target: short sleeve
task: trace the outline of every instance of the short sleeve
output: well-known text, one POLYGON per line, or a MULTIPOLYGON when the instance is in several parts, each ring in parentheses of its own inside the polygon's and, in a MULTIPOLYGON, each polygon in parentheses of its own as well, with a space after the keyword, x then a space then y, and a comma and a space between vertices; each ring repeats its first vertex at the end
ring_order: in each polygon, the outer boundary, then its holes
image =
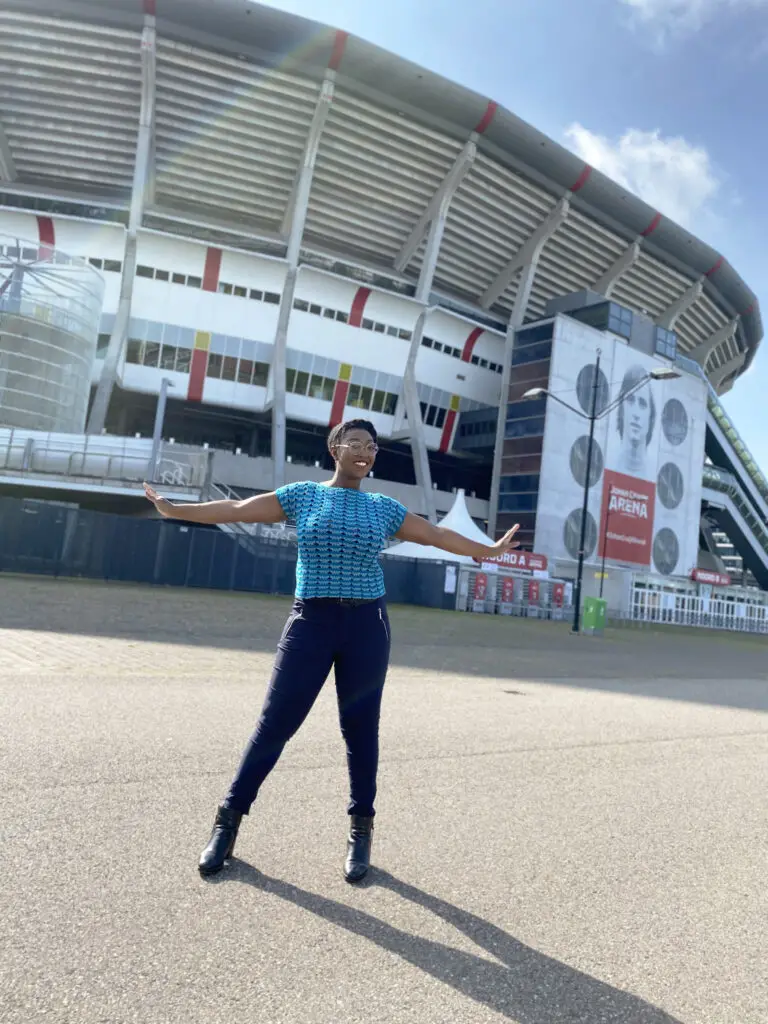
POLYGON ((379 495, 379 500, 381 507, 383 520, 387 537, 391 537, 396 534, 401 527, 407 514, 407 508, 397 500, 384 495, 379 495))
POLYGON ((299 482, 282 486, 274 492, 287 518, 295 522, 297 505, 302 489, 306 486, 303 482, 299 482))

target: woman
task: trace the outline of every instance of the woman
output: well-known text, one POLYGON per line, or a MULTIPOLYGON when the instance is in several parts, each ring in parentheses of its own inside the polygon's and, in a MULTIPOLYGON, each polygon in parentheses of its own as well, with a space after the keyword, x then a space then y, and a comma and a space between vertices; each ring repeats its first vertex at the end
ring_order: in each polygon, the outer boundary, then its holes
POLYGON ((260 717, 226 797, 217 812, 210 841, 200 857, 199 870, 202 875, 216 874, 232 854, 242 816, 247 815, 262 783, 277 762, 285 745, 304 722, 333 665, 342 734, 346 743, 350 786, 350 824, 344 873, 350 883, 364 878, 370 864, 378 761, 379 714, 390 649, 390 633, 379 554, 389 536, 480 559, 499 556, 514 546, 515 525, 496 545, 482 545, 409 513, 401 503, 382 494, 363 492, 359 485, 373 467, 378 449, 376 430, 371 422, 355 418, 332 429, 326 443, 336 466, 332 479, 324 483, 299 482, 242 501, 226 500, 175 506, 145 484, 146 495, 162 516, 200 523, 275 523, 288 520, 296 524, 299 550, 296 574, 296 598, 279 642, 272 676, 260 717))

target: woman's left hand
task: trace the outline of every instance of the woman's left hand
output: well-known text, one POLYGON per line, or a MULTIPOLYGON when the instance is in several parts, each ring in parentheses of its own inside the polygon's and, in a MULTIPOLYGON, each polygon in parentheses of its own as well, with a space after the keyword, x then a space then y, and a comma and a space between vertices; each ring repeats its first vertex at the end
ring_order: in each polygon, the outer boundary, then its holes
POLYGON ((498 558, 502 556, 508 551, 520 547, 519 543, 514 538, 521 525, 516 523, 504 536, 488 549, 488 554, 481 558, 475 558, 475 562, 480 562, 498 558))

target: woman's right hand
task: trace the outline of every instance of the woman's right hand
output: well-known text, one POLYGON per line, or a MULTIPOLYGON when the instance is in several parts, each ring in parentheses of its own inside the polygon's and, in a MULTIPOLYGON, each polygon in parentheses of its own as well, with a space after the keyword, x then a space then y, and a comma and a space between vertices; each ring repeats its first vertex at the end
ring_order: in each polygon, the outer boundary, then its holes
POLYGON ((155 507, 161 516, 168 518, 174 518, 174 507, 170 501, 158 495, 156 491, 151 486, 145 482, 144 487, 146 497, 155 507))

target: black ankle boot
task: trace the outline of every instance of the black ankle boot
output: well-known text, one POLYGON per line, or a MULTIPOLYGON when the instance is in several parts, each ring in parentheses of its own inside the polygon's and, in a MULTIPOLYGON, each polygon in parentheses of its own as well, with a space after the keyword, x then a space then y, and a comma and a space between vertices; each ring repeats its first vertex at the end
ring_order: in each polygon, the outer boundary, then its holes
POLYGON ((224 867, 224 862, 232 856, 242 815, 235 811, 224 806, 219 806, 209 843, 201 855, 199 863, 199 871, 201 875, 208 876, 218 872, 224 867))
POLYGON ((358 882, 366 875, 370 866, 371 849, 372 845, 374 821, 373 817, 365 817, 352 815, 350 819, 350 828, 347 846, 347 856, 344 871, 345 877, 348 882, 358 882))

